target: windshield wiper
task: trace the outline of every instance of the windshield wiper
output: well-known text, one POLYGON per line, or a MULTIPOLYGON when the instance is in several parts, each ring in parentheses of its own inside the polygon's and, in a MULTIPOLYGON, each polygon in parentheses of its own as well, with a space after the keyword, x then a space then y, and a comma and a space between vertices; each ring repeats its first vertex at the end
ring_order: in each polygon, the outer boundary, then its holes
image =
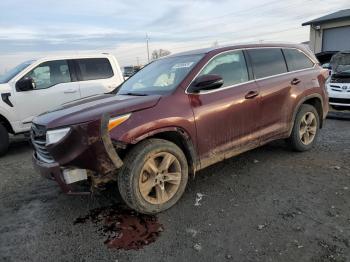
POLYGON ((148 94, 133 92, 130 92, 126 93, 119 94, 122 95, 137 96, 148 96, 148 94))

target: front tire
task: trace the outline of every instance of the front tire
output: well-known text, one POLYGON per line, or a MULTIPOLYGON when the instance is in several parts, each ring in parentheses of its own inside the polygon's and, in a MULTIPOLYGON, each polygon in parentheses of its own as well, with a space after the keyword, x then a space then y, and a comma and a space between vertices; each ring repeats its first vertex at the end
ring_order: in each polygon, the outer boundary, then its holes
POLYGON ((181 149, 173 143, 166 140, 158 139, 149 139, 139 143, 128 153, 124 160, 124 164, 118 175, 118 183, 119 191, 123 199, 129 207, 141 213, 148 214, 153 214, 161 212, 173 206, 182 196, 186 187, 188 178, 188 164, 185 156, 181 149))
POLYGON ((304 104, 300 106, 300 108, 295 119, 293 129, 291 134, 287 141, 291 148, 297 151, 301 152, 309 150, 313 147, 317 139, 319 131, 320 120, 319 119, 319 115, 316 109, 312 106, 308 104, 304 104))
POLYGON ((9 135, 7 130, 4 126, 4 125, 0 123, 0 156, 4 155, 8 150, 9 144, 9 135))

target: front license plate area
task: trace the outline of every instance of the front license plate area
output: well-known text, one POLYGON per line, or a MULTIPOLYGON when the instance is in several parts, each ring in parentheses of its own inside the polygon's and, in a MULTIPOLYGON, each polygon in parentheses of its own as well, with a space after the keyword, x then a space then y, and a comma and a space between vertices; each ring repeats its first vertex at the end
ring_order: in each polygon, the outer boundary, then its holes
POLYGON ((87 178, 87 171, 84 169, 64 169, 63 172, 63 176, 66 183, 67 184, 71 184, 79 181, 86 180, 87 178))

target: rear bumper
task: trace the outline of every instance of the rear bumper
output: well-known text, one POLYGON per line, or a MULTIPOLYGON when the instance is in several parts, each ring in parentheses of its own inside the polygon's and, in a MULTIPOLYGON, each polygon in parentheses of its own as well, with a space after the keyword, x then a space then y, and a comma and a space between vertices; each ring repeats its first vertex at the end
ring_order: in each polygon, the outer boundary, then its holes
POLYGON ((81 195, 90 194, 90 190, 82 191, 77 191, 72 184, 68 184, 65 182, 61 167, 60 167, 58 163, 45 163, 36 158, 35 153, 34 153, 32 157, 33 165, 36 170, 45 178, 56 181, 64 193, 71 195, 81 195))

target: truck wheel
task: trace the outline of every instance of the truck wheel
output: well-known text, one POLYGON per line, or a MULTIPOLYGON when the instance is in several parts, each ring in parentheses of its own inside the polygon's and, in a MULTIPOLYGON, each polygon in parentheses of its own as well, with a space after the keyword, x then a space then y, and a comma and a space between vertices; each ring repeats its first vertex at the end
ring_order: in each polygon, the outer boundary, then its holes
POLYGON ((7 130, 0 122, 0 156, 4 155, 7 151, 9 146, 9 135, 7 130))
POLYGON ((124 164, 118 175, 118 183, 119 191, 123 199, 129 207, 141 213, 148 214, 154 214, 165 210, 171 207, 180 199, 184 192, 188 178, 188 164, 185 156, 181 149, 173 143, 166 140, 158 139, 148 139, 135 146, 127 155, 124 160, 124 164))
POLYGON ((301 152, 306 151, 312 148, 316 141, 318 136, 319 126, 320 122, 318 113, 316 109, 312 106, 307 104, 302 104, 296 116, 294 123, 293 129, 291 134, 287 141, 293 150, 301 152))

